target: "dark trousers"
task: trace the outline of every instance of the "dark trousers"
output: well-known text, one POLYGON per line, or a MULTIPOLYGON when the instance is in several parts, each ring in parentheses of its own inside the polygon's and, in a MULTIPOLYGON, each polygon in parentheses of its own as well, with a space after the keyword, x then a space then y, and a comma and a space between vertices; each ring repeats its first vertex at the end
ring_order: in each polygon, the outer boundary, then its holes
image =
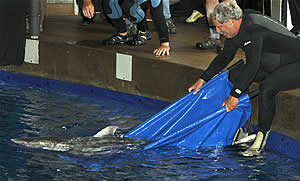
POLYGON ((300 0, 289 0, 288 3, 289 1, 289 6, 292 20, 292 24, 295 28, 296 29, 298 30, 296 31, 300 31, 300 0))
POLYGON ((26 28, 25 23, 25 19, 29 3, 29 0, 1 0, 0 3, 0 65, 9 65, 11 64, 18 65, 22 64, 24 60, 25 48, 25 34, 26 28))
MULTIPOLYGON (((259 70, 256 76, 254 81, 259 82, 258 111, 258 128, 263 131, 267 131, 270 130, 275 113, 276 106, 275 102, 275 98, 278 92, 298 88, 300 87, 300 59, 296 60, 292 57, 282 56, 278 54, 266 54, 263 56, 264 62, 272 62, 268 65, 266 65, 259 70), (282 62, 289 62, 283 65, 282 62)), ((230 72, 229 80, 234 83, 239 77, 239 75, 243 69, 241 64, 241 67, 237 67, 230 72)))

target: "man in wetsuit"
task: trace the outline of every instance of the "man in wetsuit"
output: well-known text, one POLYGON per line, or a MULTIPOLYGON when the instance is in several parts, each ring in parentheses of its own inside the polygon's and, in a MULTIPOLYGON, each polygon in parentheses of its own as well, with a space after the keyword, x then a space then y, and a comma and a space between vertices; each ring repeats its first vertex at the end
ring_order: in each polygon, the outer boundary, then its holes
POLYGON ((224 101, 223 105, 227 112, 237 108, 238 99, 247 89, 253 81, 259 81, 259 103, 258 130, 255 141, 243 155, 248 156, 259 154, 264 147, 271 128, 272 121, 275 113, 275 97, 279 91, 294 89, 300 87, 300 40, 296 36, 283 26, 275 21, 252 10, 247 10, 243 13, 241 9, 234 3, 228 2, 224 2, 217 5, 212 14, 214 24, 217 31, 222 33, 226 38, 224 45, 224 50, 219 53, 211 63, 208 68, 197 82, 189 88, 189 91, 195 90, 193 94, 196 94, 199 88, 230 63, 239 48, 245 51, 246 59, 246 63, 236 68, 230 73, 229 78, 234 85, 229 96, 224 101))
POLYGON ((150 3, 150 9, 153 16, 154 22, 157 28, 159 36, 160 42, 160 47, 155 49, 153 52, 156 56, 160 56, 169 55, 170 47, 169 43, 168 30, 163 14, 163 7, 162 0, 123 0, 121 3, 117 0, 83 0, 82 10, 84 15, 89 18, 93 17, 95 11, 95 7, 93 3, 100 1, 104 11, 110 19, 117 32, 115 35, 103 41, 104 44, 108 45, 122 44, 129 43, 135 45, 139 45, 144 44, 146 40, 151 38, 151 34, 147 33, 148 27, 146 23, 144 12, 141 8, 140 5, 144 3, 150 3), (123 13, 133 22, 137 23, 139 31, 137 36, 132 41, 128 42, 128 38, 125 20, 122 18, 123 13))

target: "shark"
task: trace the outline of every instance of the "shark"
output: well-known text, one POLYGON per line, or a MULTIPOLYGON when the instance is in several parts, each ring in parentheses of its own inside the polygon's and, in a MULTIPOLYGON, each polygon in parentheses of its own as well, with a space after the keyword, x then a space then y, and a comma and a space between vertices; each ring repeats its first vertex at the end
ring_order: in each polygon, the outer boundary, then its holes
POLYGON ((20 137, 11 139, 11 141, 17 144, 30 148, 47 150, 61 152, 67 152, 74 155, 92 155, 110 152, 115 150, 119 150, 138 149, 140 145, 145 145, 146 141, 144 140, 127 138, 122 134, 118 133, 119 128, 116 126, 108 126, 101 130, 96 134, 92 136, 81 137, 67 136, 60 136, 38 137, 20 137))

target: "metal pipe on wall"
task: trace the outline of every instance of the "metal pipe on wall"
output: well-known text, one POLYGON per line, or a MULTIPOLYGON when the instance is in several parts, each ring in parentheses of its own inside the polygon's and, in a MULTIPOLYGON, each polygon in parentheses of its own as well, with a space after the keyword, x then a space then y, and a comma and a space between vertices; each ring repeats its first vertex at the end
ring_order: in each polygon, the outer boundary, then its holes
POLYGON ((30 0, 29 3, 29 23, 30 37, 33 39, 38 39, 38 38, 40 34, 40 0, 30 0))

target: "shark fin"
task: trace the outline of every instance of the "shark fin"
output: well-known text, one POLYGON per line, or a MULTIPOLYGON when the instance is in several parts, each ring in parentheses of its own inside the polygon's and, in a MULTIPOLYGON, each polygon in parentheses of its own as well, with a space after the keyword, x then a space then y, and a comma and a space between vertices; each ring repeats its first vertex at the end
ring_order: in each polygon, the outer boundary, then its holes
POLYGON ((109 135, 114 135, 114 134, 118 128, 117 126, 110 126, 106 127, 99 131, 98 133, 93 136, 94 137, 101 137, 109 135))

